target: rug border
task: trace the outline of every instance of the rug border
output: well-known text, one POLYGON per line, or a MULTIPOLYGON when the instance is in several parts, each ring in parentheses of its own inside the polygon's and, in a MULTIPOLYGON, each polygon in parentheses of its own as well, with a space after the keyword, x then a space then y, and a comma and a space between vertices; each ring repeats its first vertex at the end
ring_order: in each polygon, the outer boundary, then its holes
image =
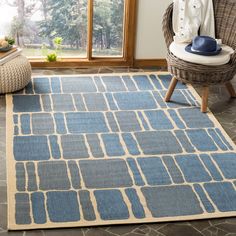
MULTIPOLYGON (((98 220, 95 222, 84 221, 83 223, 76 222, 60 223, 54 223, 50 222, 42 225, 33 223, 29 225, 19 225, 9 222, 14 222, 15 211, 14 202, 15 204, 14 194, 9 194, 12 190, 16 189, 15 181, 10 179, 11 176, 15 174, 14 168, 8 168, 8 166, 12 166, 15 162, 13 158, 13 140, 12 138, 14 134, 13 129, 14 125, 13 121, 8 117, 13 117, 13 113, 12 94, 7 94, 6 97, 6 150, 7 186, 7 201, 8 205, 7 226, 9 230, 24 230, 39 229, 62 228, 85 227, 96 226, 115 225, 124 224, 147 223, 186 221, 220 218, 228 217, 232 217, 236 216, 236 212, 226 212, 208 213, 204 213, 200 215, 182 216, 175 217, 151 218, 139 219, 119 220, 108 221, 98 220)), ((162 72, 155 71, 151 72, 135 72, 115 73, 93 74, 54 75, 40 75, 32 76, 32 78, 42 78, 65 77, 104 76, 108 76, 115 75, 113 76, 136 75, 170 75, 170 72, 162 72)), ((236 145, 227 133, 211 111, 209 108, 207 114, 212 121, 216 127, 220 129, 225 138, 233 148, 232 152, 236 150, 236 145)), ((201 98, 192 85, 188 84, 187 87, 199 103, 201 103, 201 98)))

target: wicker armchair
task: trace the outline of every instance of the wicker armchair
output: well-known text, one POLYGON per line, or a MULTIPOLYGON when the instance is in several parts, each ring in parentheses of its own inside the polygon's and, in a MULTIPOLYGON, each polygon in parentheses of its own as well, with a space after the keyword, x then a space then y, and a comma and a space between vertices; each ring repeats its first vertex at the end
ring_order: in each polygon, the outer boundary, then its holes
POLYGON ((178 81, 181 81, 185 83, 200 84, 203 88, 202 97, 202 101, 201 112, 207 112, 208 96, 209 90, 209 86, 215 84, 224 83, 229 92, 231 96, 235 98, 236 94, 234 89, 230 81, 236 73, 236 5, 236 0, 213 0, 214 6, 215 20, 216 34, 216 38, 222 39, 223 43, 231 47, 235 50, 234 54, 232 54, 231 59, 227 64, 219 66, 208 66, 186 62, 176 57, 169 51, 169 47, 173 40, 174 32, 173 33, 172 23, 173 3, 168 7, 164 15, 163 20, 163 30, 164 36, 168 50, 167 56, 168 68, 169 71, 173 76, 172 80, 165 98, 166 102, 170 101, 170 99, 178 81))

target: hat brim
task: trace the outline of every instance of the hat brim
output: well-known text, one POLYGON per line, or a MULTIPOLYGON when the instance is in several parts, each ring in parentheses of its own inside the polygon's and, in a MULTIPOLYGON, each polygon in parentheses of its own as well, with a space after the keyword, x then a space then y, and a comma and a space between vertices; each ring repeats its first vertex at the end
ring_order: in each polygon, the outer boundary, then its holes
POLYGON ((212 56, 217 55, 221 52, 222 48, 218 45, 217 46, 217 50, 212 52, 203 52, 193 51, 192 48, 192 44, 190 44, 185 47, 185 51, 187 51, 187 52, 199 55, 212 56))

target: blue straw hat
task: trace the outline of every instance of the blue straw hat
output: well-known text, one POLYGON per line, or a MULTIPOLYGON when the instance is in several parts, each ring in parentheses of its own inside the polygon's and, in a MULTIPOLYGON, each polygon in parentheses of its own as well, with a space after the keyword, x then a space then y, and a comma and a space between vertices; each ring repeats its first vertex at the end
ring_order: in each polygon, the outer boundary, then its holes
POLYGON ((186 46, 185 50, 190 53, 201 55, 210 56, 216 55, 220 53, 222 49, 217 43, 217 42, 214 38, 207 36, 197 36, 193 39, 192 43, 187 46, 186 46))

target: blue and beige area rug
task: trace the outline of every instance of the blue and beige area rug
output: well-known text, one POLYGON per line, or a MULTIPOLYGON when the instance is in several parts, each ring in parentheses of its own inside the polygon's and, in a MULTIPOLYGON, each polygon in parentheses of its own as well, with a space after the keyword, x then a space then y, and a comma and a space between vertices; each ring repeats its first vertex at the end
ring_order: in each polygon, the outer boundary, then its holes
POLYGON ((199 111, 199 98, 192 88, 179 83, 173 97, 173 102, 166 104, 163 99, 170 81, 170 75, 163 73, 140 73, 138 74, 122 74, 44 77, 35 77, 22 93, 7 95, 7 149, 9 229, 23 229, 83 226, 188 220, 221 217, 236 216, 236 147, 211 113, 204 114, 199 111))

